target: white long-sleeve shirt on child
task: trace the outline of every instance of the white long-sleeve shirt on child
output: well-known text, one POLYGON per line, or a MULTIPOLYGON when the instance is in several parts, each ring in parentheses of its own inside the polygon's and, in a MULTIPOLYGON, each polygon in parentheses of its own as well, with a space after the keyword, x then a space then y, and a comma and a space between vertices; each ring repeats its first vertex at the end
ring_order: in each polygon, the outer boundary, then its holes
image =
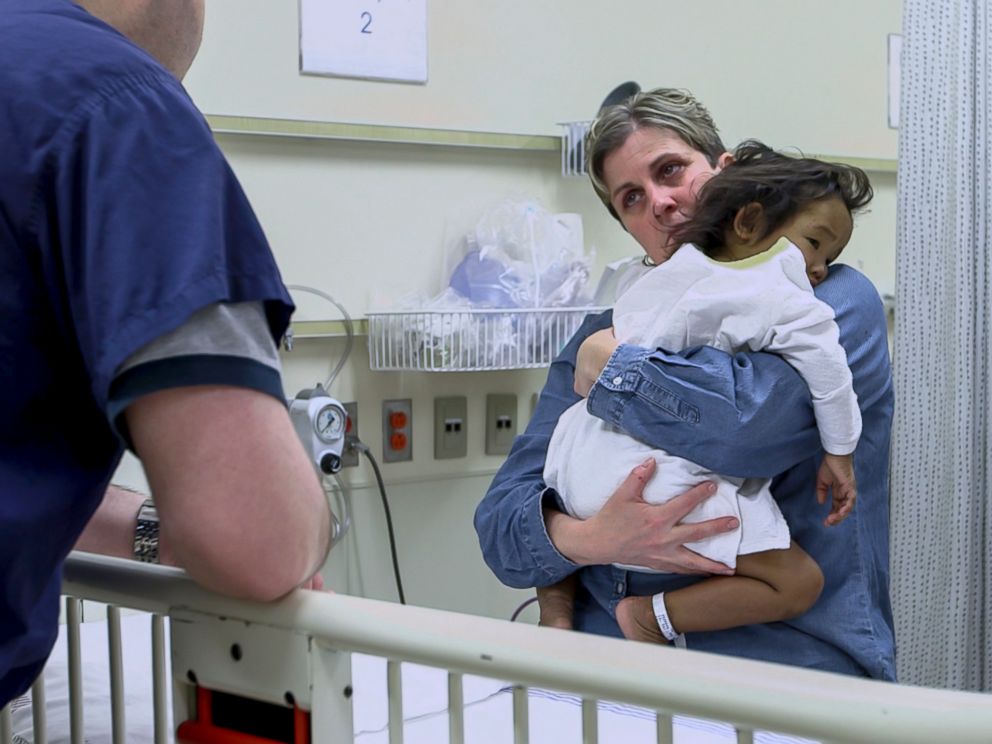
MULTIPOLYGON (((613 309, 614 334, 619 342, 674 351, 705 344, 732 353, 743 350, 772 352, 783 356, 802 376, 811 390, 815 416, 825 451, 842 456, 854 452, 861 430, 861 416, 832 308, 815 298, 800 250, 783 238, 766 252, 735 262, 714 261, 692 245, 682 246, 669 260, 646 273, 625 291, 613 309)), ((737 555, 789 547, 790 531, 769 489, 769 480, 735 478, 714 473, 692 462, 649 447, 587 413, 584 399, 563 412, 551 438, 543 480, 558 493, 567 512, 583 520, 597 513, 632 469, 652 455, 659 464, 643 495, 649 503, 663 503, 707 479, 717 483, 717 493, 698 506, 682 521, 695 522, 722 516, 738 516, 740 529, 688 545, 693 551, 733 567, 737 555)))

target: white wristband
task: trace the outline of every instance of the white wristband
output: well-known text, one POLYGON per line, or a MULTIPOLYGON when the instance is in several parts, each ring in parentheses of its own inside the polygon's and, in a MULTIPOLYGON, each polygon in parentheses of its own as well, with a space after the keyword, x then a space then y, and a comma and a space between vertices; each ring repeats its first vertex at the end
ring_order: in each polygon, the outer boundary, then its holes
POLYGON ((652 598, 653 610, 660 630, 663 636, 669 641, 673 641, 679 636, 679 632, 675 630, 670 620, 664 600, 664 592, 656 594, 652 598))

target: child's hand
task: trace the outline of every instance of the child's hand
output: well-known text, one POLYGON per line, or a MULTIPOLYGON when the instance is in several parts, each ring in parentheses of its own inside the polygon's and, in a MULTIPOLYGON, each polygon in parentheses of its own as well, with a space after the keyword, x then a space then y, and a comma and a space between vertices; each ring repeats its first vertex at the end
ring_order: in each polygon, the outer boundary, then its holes
POLYGON ((818 503, 822 504, 826 502, 828 493, 832 493, 832 508, 824 522, 824 526, 833 526, 838 524, 849 515, 853 508, 856 500, 856 481, 853 466, 853 455, 834 455, 826 453, 817 476, 816 490, 818 503))

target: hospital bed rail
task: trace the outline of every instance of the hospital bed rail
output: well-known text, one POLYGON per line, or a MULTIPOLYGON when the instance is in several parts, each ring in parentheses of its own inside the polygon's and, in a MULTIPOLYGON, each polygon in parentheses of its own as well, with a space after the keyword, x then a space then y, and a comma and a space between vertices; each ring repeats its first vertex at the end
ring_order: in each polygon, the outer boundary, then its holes
MULTIPOLYGON (((754 730, 767 730, 833 742, 988 742, 992 737, 992 697, 983 694, 912 687, 697 652, 553 630, 517 623, 338 594, 297 591, 278 602, 265 604, 233 600, 202 589, 179 570, 78 553, 69 556, 64 573, 63 594, 174 618, 206 617, 306 638, 317 653, 359 652, 389 658, 390 743, 403 741, 398 661, 408 661, 449 670, 450 742, 463 741, 459 718, 460 674, 470 674, 506 680, 520 686, 514 690, 514 741, 527 742, 527 686, 577 693, 583 700, 583 741, 596 742, 596 700, 623 702, 658 711, 658 742, 672 742, 671 716, 678 713, 735 725, 739 742, 749 742, 754 730)), ((160 638, 153 656, 158 677, 165 675, 160 638)), ((323 740, 314 719, 313 743, 320 744, 323 740)), ((324 704, 314 690, 314 716, 324 704)), ((156 732, 159 741, 170 741, 171 734, 156 732)))

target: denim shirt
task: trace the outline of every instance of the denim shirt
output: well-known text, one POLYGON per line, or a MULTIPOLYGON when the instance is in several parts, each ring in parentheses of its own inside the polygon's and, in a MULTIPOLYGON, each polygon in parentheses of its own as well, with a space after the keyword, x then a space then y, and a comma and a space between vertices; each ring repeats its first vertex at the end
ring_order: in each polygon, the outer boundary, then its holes
MULTIPOLYGON (((854 457, 859 499, 851 515, 837 527, 822 526, 830 505, 817 505, 814 484, 822 452, 808 389, 796 371, 776 355, 762 353, 727 354, 705 346, 673 352, 619 345, 587 398, 588 411, 642 441, 729 476, 773 478, 772 491, 791 527, 793 538, 817 561, 825 576, 825 587, 815 606, 795 620, 686 635, 688 648, 890 680, 895 679, 894 634, 888 591, 888 466, 893 397, 884 311, 876 290, 864 276, 848 266, 834 266, 815 294, 834 309, 863 417, 863 431, 854 457)), ((573 388, 576 353, 585 337, 611 325, 611 312, 588 317, 552 365, 531 422, 515 443, 476 511, 475 524, 485 560, 504 585, 520 588, 549 585, 578 570, 580 581, 574 620, 576 629, 620 637, 614 614, 616 604, 627 595, 650 595, 696 582, 700 577, 632 572, 612 566, 580 567, 558 552, 548 536, 541 509, 557 506, 557 495, 541 481, 549 439, 561 413, 579 399, 573 388)))

